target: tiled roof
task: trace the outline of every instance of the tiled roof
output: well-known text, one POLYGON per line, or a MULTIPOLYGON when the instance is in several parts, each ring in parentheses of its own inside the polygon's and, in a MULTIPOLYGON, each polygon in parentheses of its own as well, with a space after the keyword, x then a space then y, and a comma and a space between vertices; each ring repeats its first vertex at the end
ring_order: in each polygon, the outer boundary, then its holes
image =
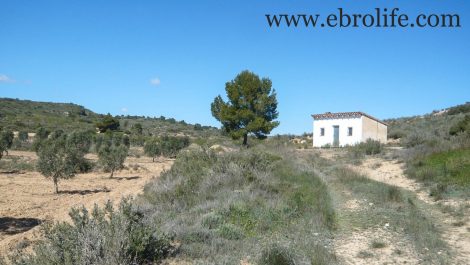
POLYGON ((316 120, 335 119, 340 119, 355 118, 359 118, 363 116, 367 117, 371 119, 381 123, 385 125, 387 125, 387 124, 380 120, 374 117, 363 112, 340 112, 336 113, 326 112, 327 113, 319 114, 313 114, 312 117, 316 120))

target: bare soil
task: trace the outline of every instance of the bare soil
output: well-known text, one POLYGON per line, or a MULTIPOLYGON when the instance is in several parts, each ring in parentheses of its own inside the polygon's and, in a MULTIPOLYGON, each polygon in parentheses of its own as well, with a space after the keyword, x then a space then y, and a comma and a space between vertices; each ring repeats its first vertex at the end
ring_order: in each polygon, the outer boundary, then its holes
MULTIPOLYGON (((90 208, 97 204, 101 206, 110 200, 117 204, 122 197, 134 196, 140 193, 147 182, 159 176, 162 171, 168 170, 174 161, 169 159, 153 162, 149 157, 141 157, 127 157, 125 164, 126 168, 115 173, 113 178, 109 178, 110 173, 97 172, 78 174, 75 178, 59 182, 59 193, 55 195, 52 180, 44 178, 39 172, 6 172, 0 173, 0 254, 6 254, 20 242, 24 240, 33 241, 39 237, 39 224, 46 221, 70 221, 68 214, 71 207, 79 207, 83 206, 90 208)), ((10 158, 15 156, 33 163, 36 159, 35 152, 9 151, 10 158)), ((93 161, 97 160, 96 155, 87 155, 87 158, 93 161)), ((8 155, 3 159, 9 159, 8 155)))

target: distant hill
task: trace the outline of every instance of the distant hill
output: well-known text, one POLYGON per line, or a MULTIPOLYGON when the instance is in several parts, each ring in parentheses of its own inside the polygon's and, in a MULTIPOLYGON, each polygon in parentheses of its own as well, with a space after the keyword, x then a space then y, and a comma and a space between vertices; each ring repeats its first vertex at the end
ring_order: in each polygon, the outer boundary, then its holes
MULTIPOLYGON (((42 102, 5 98, 0 98, 0 127, 9 129, 15 131, 25 130, 29 132, 34 132, 37 128, 41 126, 51 131, 59 129, 66 131, 70 131, 79 129, 84 130, 88 129, 95 130, 95 124, 105 115, 96 113, 82 106, 71 103, 62 103, 42 102)), ((138 123, 142 125, 145 134, 159 135, 166 134, 175 134, 191 136, 198 136, 210 134, 219 134, 219 130, 214 127, 189 124, 183 121, 177 121, 172 118, 159 117, 129 116, 122 116, 116 116, 120 121, 122 131, 130 130, 133 124, 138 123)))
POLYGON ((417 116, 397 118, 384 120, 389 126, 388 130, 389 138, 404 138, 413 135, 419 135, 423 138, 435 138, 433 137, 445 138, 449 136, 449 131, 451 127, 461 120, 462 120, 465 115, 470 115, 470 102, 465 102, 467 103, 440 110, 436 110, 428 114, 417 116))

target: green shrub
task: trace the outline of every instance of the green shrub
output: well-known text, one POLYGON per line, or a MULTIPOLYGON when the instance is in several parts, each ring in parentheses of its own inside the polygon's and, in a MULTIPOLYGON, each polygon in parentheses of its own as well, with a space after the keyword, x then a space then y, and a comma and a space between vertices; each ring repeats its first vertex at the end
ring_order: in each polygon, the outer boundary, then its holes
MULTIPOLYGON (((407 164, 406 174, 411 177, 428 184, 440 184, 445 186, 449 185, 462 188, 470 187, 470 178, 468 178, 468 173, 470 170, 470 149, 466 148, 458 149, 441 152, 437 152, 410 160, 407 164)), ((441 193, 436 190, 435 189, 436 194, 441 193)))
POLYGON ((382 248, 386 247, 386 243, 378 239, 374 239, 371 243, 371 247, 374 248, 382 248))
POLYGON ((20 131, 18 134, 18 138, 21 142, 25 142, 28 141, 29 138, 28 133, 27 131, 20 131))
POLYGON ((101 121, 96 123, 96 126, 101 133, 103 133, 109 131, 114 131, 119 130, 120 125, 119 120, 115 118, 108 113, 109 114, 105 115, 101 121))
POLYGON ((407 134, 403 131, 399 130, 390 130, 388 134, 388 138, 393 139, 400 139, 405 137, 406 135, 407 134))
POLYGON ((31 171, 35 171, 36 168, 34 162, 31 161, 26 159, 15 156, 13 156, 9 158, 11 159, 6 159, 0 160, 0 169, 1 169, 8 172, 12 172, 31 171))
POLYGON ((113 209, 112 205, 109 201, 105 208, 100 208, 96 205, 90 214, 85 208, 79 209, 73 209, 70 213, 72 224, 65 222, 53 224, 45 224, 44 229, 44 238, 33 249, 33 253, 24 253, 13 258, 13 264, 32 265, 67 264, 148 264, 160 261, 167 256, 172 250, 169 237, 160 233, 154 226, 150 226, 143 222, 142 214, 134 208, 131 201, 124 199, 117 210, 113 209))
POLYGON ((14 136, 13 132, 12 132, 8 130, 0 130, 0 160, 2 157, 4 152, 5 153, 8 155, 8 149, 12 148, 14 136))
POLYGON ((337 259, 335 255, 331 253, 324 247, 318 244, 314 244, 316 245, 313 248, 313 253, 311 258, 310 259, 310 265, 324 265, 337 264, 337 259))
POLYGON ((459 105, 449 108, 447 114, 450 115, 454 115, 462 113, 470 113, 470 104, 468 101, 467 103, 459 105))
POLYGON ((223 223, 223 219, 222 216, 216 213, 212 212, 211 212, 203 216, 202 222, 202 226, 207 228, 210 229, 214 229, 218 227, 223 223))
POLYGON ((218 235, 223 238, 225 239, 232 240, 238 240, 244 238, 244 234, 242 230, 238 226, 228 223, 224 223, 226 224, 222 224, 217 230, 218 235))
POLYGON ((403 142, 403 144, 405 147, 409 148, 424 144, 426 141, 422 134, 417 133, 413 133, 413 134, 406 136, 403 142))
POLYGON ((435 184, 431 187, 429 195, 431 196, 436 200, 440 200, 444 198, 444 194, 445 194, 447 189, 447 185, 439 183, 438 183, 436 184, 435 184))
POLYGON ((190 142, 188 137, 179 137, 165 136, 163 137, 155 137, 150 139, 146 141, 144 147, 144 151, 146 155, 152 157, 153 162, 156 156, 176 157, 176 156, 180 150, 188 146, 189 146, 190 142))
POLYGON ((403 198, 402 193, 398 187, 394 186, 387 186, 387 196, 389 201, 400 202, 404 201, 403 200, 403 198))
POLYGON ((269 246, 265 247, 261 253, 261 256, 258 264, 263 265, 294 265, 296 264, 291 250, 276 243, 269 246))
POLYGON ((467 114, 463 119, 459 121, 450 128, 449 133, 451 135, 457 135, 457 134, 466 132, 467 133, 470 135, 470 115, 467 114))
POLYGON ((368 139, 364 142, 362 142, 348 148, 348 153, 349 153, 351 157, 356 159, 361 158, 365 155, 372 155, 379 154, 381 153, 383 149, 383 145, 378 141, 370 139, 368 139))

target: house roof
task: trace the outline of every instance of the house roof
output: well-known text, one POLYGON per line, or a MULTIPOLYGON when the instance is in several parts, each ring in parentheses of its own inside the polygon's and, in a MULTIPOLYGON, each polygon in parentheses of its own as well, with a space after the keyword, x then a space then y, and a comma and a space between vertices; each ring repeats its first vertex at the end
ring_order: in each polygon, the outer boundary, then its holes
POLYGON ((374 117, 363 112, 340 112, 334 113, 328 112, 321 114, 313 114, 312 117, 316 120, 336 119, 356 118, 360 118, 360 117, 364 116, 383 124, 387 126, 389 125, 386 123, 374 117))

